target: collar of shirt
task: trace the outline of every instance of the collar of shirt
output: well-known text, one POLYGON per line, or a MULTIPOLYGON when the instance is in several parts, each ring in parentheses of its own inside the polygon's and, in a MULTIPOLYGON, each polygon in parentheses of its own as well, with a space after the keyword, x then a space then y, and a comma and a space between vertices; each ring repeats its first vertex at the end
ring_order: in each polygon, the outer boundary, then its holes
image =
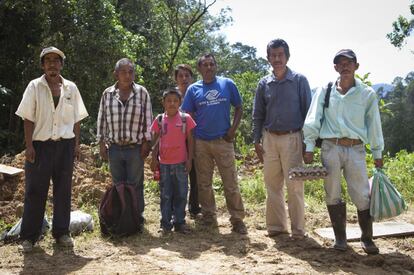
POLYGON ((293 81, 295 73, 288 67, 287 68, 286 75, 284 79, 280 80, 278 80, 273 72, 272 72, 268 75, 266 79, 266 83, 268 84, 272 82, 283 82, 287 80, 292 81, 293 81))
POLYGON ((355 93, 361 92, 365 87, 364 88, 363 82, 359 79, 355 78, 355 85, 348 90, 345 94, 341 94, 337 89, 339 80, 339 77, 332 88, 332 90, 335 94, 336 92, 338 96, 343 97, 351 96, 355 93))
MULTIPOLYGON (((40 79, 40 83, 43 85, 48 86, 48 83, 46 79, 46 76, 47 75, 43 74, 40 79)), ((62 86, 66 89, 68 88, 69 84, 67 80, 65 79, 60 75, 60 78, 62 82, 62 86)))
MULTIPOLYGON (((114 97, 119 100, 120 95, 119 94, 118 82, 116 82, 111 88, 109 91, 109 93, 115 93, 114 97)), ((134 82, 131 84, 132 88, 132 92, 129 97, 128 99, 129 99, 137 94, 138 90, 138 88, 137 86, 134 82)))

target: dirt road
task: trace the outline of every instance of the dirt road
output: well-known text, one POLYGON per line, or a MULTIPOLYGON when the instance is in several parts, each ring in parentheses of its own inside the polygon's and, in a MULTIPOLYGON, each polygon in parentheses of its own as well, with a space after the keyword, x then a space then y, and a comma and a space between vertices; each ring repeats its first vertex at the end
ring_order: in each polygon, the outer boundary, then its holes
MULTIPOLYGON (((158 220, 148 220, 143 234, 113 241, 101 237, 99 233, 85 234, 75 237, 75 249, 67 250, 55 246, 50 236, 47 236, 33 252, 25 255, 19 252, 17 244, 0 246, 0 274, 13 274, 65 274, 69 273, 80 274, 193 274, 367 274, 414 274, 414 238, 384 238, 375 240, 381 251, 379 255, 368 256, 364 254, 358 242, 352 242, 347 252, 339 252, 330 248, 331 243, 318 237, 311 231, 314 224, 327 225, 326 213, 307 215, 309 237, 303 240, 296 241, 286 236, 271 238, 265 237, 264 221, 263 216, 250 213, 246 221, 250 233, 245 237, 231 232, 227 215, 223 212, 219 217, 219 228, 208 228, 193 221, 188 220, 193 232, 188 235, 174 233, 168 236, 162 236, 157 232, 158 220)), ((414 223, 414 214, 411 210, 397 219, 414 223)), ((156 205, 148 211, 156 211, 156 205)))

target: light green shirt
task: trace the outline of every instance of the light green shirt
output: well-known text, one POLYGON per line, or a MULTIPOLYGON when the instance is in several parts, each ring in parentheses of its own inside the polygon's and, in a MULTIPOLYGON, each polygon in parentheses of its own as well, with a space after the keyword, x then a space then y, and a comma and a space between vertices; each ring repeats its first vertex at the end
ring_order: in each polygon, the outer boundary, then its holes
POLYGON ((315 145, 315 141, 318 137, 325 138, 343 138, 360 139, 366 144, 370 144, 374 159, 378 159, 382 158, 382 151, 384 148, 384 143, 377 97, 375 91, 370 87, 363 83, 359 79, 355 79, 355 86, 350 89, 345 95, 340 94, 336 88, 336 84, 333 85, 330 97, 329 107, 325 109, 324 119, 321 125, 321 120, 323 113, 323 105, 326 92, 326 88, 321 88, 317 90, 313 98, 303 127, 304 135, 304 140, 307 152, 313 152, 315 145))

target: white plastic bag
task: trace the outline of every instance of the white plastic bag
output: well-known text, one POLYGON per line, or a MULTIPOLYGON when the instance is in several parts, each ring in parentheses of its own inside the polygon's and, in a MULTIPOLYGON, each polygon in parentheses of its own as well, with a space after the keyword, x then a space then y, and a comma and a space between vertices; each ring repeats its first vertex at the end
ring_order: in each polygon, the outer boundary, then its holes
POLYGON ((70 222, 69 229, 72 235, 76 235, 79 234, 84 231, 93 231, 93 219, 91 215, 83 212, 79 210, 75 210, 77 211, 72 211, 70 215, 70 222))

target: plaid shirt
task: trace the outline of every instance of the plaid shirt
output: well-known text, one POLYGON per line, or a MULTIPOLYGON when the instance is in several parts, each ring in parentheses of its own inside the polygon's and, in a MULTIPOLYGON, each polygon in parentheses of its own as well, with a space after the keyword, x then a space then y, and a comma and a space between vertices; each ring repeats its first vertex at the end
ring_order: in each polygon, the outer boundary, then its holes
POLYGON ((125 105, 121 102, 118 89, 116 84, 106 89, 101 98, 97 121, 97 141, 104 140, 108 143, 116 143, 120 144, 137 143, 141 144, 144 137, 147 141, 151 141, 151 135, 150 128, 152 120, 152 111, 150 98, 146 88, 133 82, 133 90, 125 104, 125 105))

